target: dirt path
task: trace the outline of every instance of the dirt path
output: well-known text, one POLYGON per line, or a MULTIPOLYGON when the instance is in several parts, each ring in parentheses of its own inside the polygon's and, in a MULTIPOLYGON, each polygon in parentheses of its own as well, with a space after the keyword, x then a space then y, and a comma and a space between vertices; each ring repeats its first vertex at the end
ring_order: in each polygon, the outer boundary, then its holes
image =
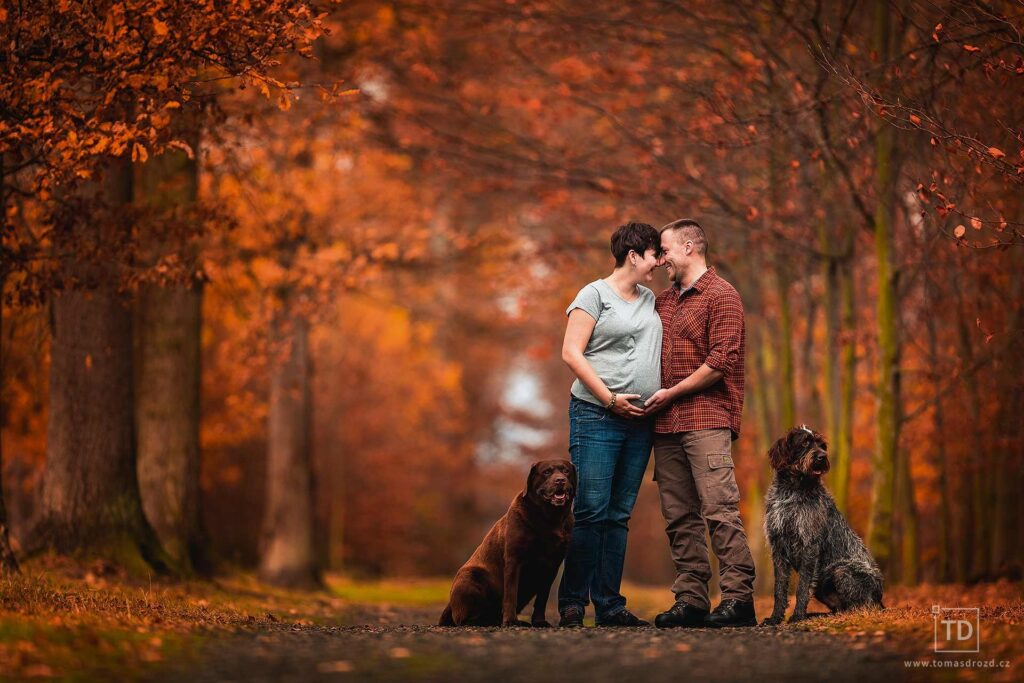
POLYGON ((878 645, 856 649, 848 641, 825 634, 782 629, 664 630, 652 628, 626 629, 449 629, 426 625, 436 620, 436 610, 364 608, 350 615, 351 626, 328 627, 278 625, 269 630, 247 632, 212 640, 202 651, 157 672, 151 680, 202 683, 209 681, 438 681, 503 682, 578 681, 590 683, 634 683, 662 681, 825 681, 900 680, 909 677, 901 655, 878 645))

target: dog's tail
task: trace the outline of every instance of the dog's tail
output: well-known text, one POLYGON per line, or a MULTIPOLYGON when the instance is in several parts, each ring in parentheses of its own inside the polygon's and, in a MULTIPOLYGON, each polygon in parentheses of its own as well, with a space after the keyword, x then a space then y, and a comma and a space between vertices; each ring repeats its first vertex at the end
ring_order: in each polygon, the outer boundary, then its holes
POLYGON ((439 620, 438 625, 441 626, 454 626, 456 625, 452 616, 451 604, 447 604, 439 620))

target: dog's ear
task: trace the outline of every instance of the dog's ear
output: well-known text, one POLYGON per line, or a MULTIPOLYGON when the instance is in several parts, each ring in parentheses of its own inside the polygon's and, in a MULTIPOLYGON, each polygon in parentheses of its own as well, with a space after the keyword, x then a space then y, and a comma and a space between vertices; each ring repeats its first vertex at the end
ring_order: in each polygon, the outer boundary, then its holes
POLYGON ((780 438, 770 447, 768 454, 769 462, 772 469, 778 471, 783 469, 786 465, 788 453, 788 434, 780 438))
POLYGON ((532 464, 527 478, 527 484, 528 488, 533 480, 539 473, 539 468, 543 461, 537 461, 532 464))

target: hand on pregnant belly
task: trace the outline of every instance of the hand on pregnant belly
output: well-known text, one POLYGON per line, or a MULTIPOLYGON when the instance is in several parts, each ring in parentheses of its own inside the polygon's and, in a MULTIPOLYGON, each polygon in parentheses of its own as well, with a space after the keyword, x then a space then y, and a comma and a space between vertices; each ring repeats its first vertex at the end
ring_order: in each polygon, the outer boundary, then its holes
POLYGON ((651 396, 645 403, 646 408, 644 414, 652 414, 665 408, 672 402, 673 398, 670 389, 660 389, 651 396))

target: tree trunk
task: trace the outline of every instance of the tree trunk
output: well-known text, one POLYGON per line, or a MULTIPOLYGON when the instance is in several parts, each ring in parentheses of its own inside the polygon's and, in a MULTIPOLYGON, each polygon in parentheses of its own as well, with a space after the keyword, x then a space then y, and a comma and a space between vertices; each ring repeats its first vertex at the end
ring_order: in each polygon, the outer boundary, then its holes
MULTIPOLYGON (((0 574, 8 572, 19 572, 19 567, 10 543, 9 530, 3 491, 3 459, 2 436, 0 436, 0 574)), ((0 271, 0 342, 3 338, 2 323, 2 306, 4 274, 0 271)), ((0 403, 0 434, 2 434, 2 429, 6 422, 6 415, 4 404, 0 403)), ((1 359, 0 362, 0 388, 2 388, 4 377, 2 373, 3 364, 1 359)), ((0 347, 0 359, 3 357, 3 351, 0 347)), ((0 171, 0 177, 2 177, 2 171, 0 171)))
POLYGON ((310 363, 308 347, 308 323, 300 315, 282 315, 275 332, 278 340, 284 340, 283 356, 272 368, 268 429, 267 506, 265 512, 260 575, 263 580, 279 585, 296 586, 314 586, 320 584, 320 570, 316 561, 314 526, 313 476, 309 434, 310 418, 310 363))
MULTIPOLYGON (((833 248, 831 234, 823 221, 819 226, 819 248, 826 255, 822 262, 822 278, 824 286, 824 307, 825 339, 821 357, 824 386, 821 395, 825 434, 831 443, 837 437, 839 404, 838 400, 839 386, 837 367, 837 352, 839 345, 839 331, 838 259, 830 253, 833 248)), ((832 453, 835 461, 835 450, 833 446, 832 453)))
MULTIPOLYGON (((199 477, 200 467, 199 434, 200 402, 200 344, 202 288, 193 275, 186 284, 164 286, 153 284, 143 286, 136 309, 136 389, 135 410, 138 456, 137 469, 144 510, 161 543, 179 570, 186 573, 196 570, 205 573, 211 570, 201 525, 199 477)), ((197 199, 198 171, 197 160, 178 150, 170 150, 136 168, 135 201, 166 216, 184 216, 197 199)), ((183 251, 173 240, 167 246, 155 235, 148 245, 153 261, 170 250, 183 251)), ((198 154, 198 135, 194 124, 185 135, 198 154)))
POLYGON ((917 510, 915 500, 910 454, 908 449, 897 450, 896 494, 898 505, 898 522, 900 546, 900 580, 907 585, 917 585, 920 569, 918 560, 920 553, 917 510))
MULTIPOLYGON (((988 574, 989 546, 989 529, 987 523, 985 485, 983 471, 989 452, 986 430, 981 426, 982 414, 981 390, 977 378, 977 373, 967 371, 962 378, 967 399, 966 404, 971 431, 962 438, 972 445, 966 449, 964 464, 970 516, 970 531, 964 542, 965 563, 968 580, 984 578, 988 574)), ((965 310, 962 287, 954 287, 957 306, 957 338, 962 367, 971 368, 976 360, 971 341, 971 324, 967 321, 973 319, 971 312, 965 310)), ((961 263, 961 268, 966 268, 966 264, 961 263)))
MULTIPOLYGON (((900 413, 899 341, 897 330, 898 291, 893 263, 892 207, 893 203, 893 127, 883 119, 879 124, 876 141, 875 187, 876 191, 875 230, 878 293, 877 312, 878 321, 877 442, 873 471, 871 505, 868 544, 883 572, 888 575, 893 571, 893 526, 896 472, 898 464, 900 413)), ((880 64, 886 64, 889 53, 889 5, 887 0, 876 0, 873 43, 880 64)))
POLYGON ((784 431, 793 428, 796 422, 796 407, 793 350, 792 320, 789 293, 790 280, 787 265, 781 262, 778 266, 776 281, 780 310, 779 349, 778 349, 781 401, 780 428, 784 431))
MULTIPOLYGON (((1006 367, 1000 375, 1004 389, 999 393, 1006 398, 1000 402, 998 414, 1001 434, 1005 435, 994 447, 992 468, 994 472, 993 493, 993 515, 990 566, 996 574, 1005 576, 1011 572, 1014 556, 1011 542, 1014 522, 1012 513, 1014 472, 1013 466, 1020 467, 1020 460, 1011 457, 1011 449, 1019 446, 1021 409, 1024 405, 1021 383, 1022 371, 1021 354, 1010 351, 1005 359, 1006 367)), ((1009 294, 1004 304, 1010 312, 1007 325, 1008 335, 1020 335, 1023 314, 1019 303, 1024 299, 1024 267, 1019 252, 1007 256, 1011 262, 1009 270, 1010 275, 1009 294)))
MULTIPOLYGON (((163 554, 143 515, 137 482, 133 432, 132 345, 132 321, 130 311, 117 293, 117 271, 102 263, 71 262, 67 267, 88 289, 76 288, 53 298, 51 306, 52 339, 50 377, 50 399, 45 470, 38 519, 27 546, 34 551, 49 547, 59 552, 106 557, 130 569, 141 570, 140 557, 159 570, 165 568, 163 554)), ((107 206, 115 211, 128 203, 131 195, 131 165, 125 158, 111 159, 94 190, 107 206)), ((79 229, 102 231, 117 228, 93 224, 79 229)))
MULTIPOLYGON (((19 571, 19 566, 10 543, 9 536, 9 531, 2 489, 2 457, 0 457, 0 574, 11 572, 15 573, 19 571)), ((0 449, 0 455, 2 455, 2 449, 0 449)))
MULTIPOLYGON (((948 582, 954 576, 954 563, 952 555, 953 537, 962 539, 962 530, 954 530, 954 522, 951 513, 951 503, 957 500, 952 489, 949 471, 948 453, 945 441, 945 416, 942 396, 938 396, 933 410, 932 441, 936 448, 934 462, 936 473, 936 486, 939 493, 937 522, 939 527, 937 533, 939 560, 935 578, 940 582, 948 582)), ((928 348, 931 368, 935 368, 939 358, 939 344, 936 326, 936 314, 940 306, 940 295, 931 279, 931 245, 925 243, 924 248, 927 261, 925 271, 925 323, 928 336, 928 348)), ((928 378, 938 388, 941 375, 934 371, 928 378)))
MULTIPOLYGON (((773 441, 768 394, 767 389, 772 383, 768 375, 764 358, 765 351, 768 347, 762 335, 755 330, 765 328, 763 323, 752 329, 751 348, 755 349, 751 363, 752 377, 747 386, 750 404, 757 425, 755 451, 758 460, 749 487, 750 513, 750 523, 747 528, 754 531, 749 535, 750 548, 757 570, 755 574, 755 594, 768 594, 772 582, 770 550, 763 530, 764 512, 764 496, 773 474, 768 464, 767 453, 773 441)), ((756 288, 748 288, 747 291, 756 292, 756 288)), ((753 292, 752 297, 758 296, 753 292)))
MULTIPOLYGON (((11 545, 3 489, 3 456, 2 431, 7 419, 6 410, 6 403, 0 398, 0 573, 19 572, 19 567, 11 545)), ((4 351, 2 347, 3 333, 3 293, 7 272, 6 258, 3 252, 3 246, 0 242, 0 397, 3 395, 3 388, 5 377, 4 351)), ((4 182, 4 155, 0 153, 0 228, 0 234, 6 232, 7 204, 6 186, 4 182)))
POLYGON ((857 385, 856 368, 856 320, 854 271, 852 266, 854 255, 852 230, 847 229, 844 248, 845 260, 839 272, 840 280, 841 316, 841 346, 837 432, 834 443, 835 463, 833 485, 837 505, 844 514, 848 507, 853 446, 854 400, 857 385))

